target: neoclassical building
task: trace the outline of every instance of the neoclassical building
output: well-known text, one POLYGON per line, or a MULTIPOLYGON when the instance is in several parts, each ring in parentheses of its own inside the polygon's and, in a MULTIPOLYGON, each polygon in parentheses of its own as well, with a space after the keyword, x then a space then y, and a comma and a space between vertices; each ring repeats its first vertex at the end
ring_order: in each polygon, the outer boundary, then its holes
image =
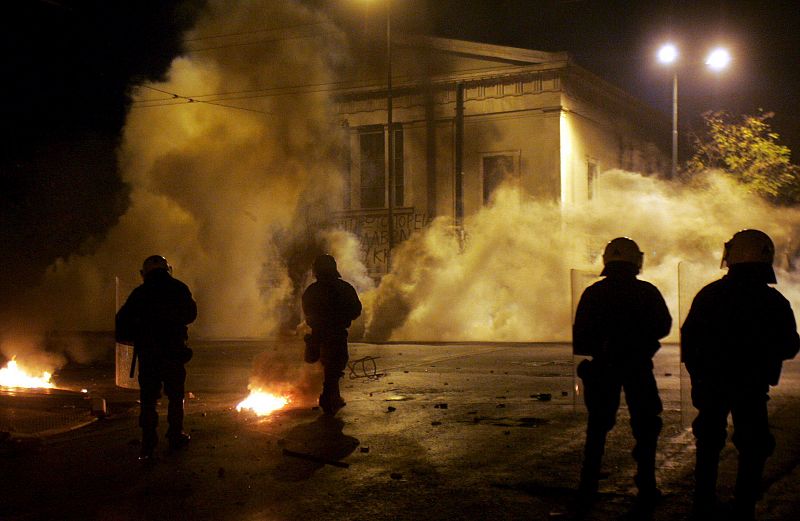
POLYGON ((393 190, 389 189, 387 82, 350 89, 337 95, 337 109, 349 138, 349 168, 341 211, 335 216, 338 225, 360 236, 367 266, 375 276, 385 271, 386 252, 389 247, 388 213, 394 222, 392 244, 397 244, 437 216, 450 216, 456 225, 492 200, 493 190, 503 182, 512 182, 532 196, 560 202, 562 206, 577 204, 595 197, 598 177, 606 170, 619 168, 649 174, 669 172, 670 125, 667 117, 574 63, 566 53, 552 53, 430 37, 400 37, 392 40, 392 133, 394 140, 393 190))

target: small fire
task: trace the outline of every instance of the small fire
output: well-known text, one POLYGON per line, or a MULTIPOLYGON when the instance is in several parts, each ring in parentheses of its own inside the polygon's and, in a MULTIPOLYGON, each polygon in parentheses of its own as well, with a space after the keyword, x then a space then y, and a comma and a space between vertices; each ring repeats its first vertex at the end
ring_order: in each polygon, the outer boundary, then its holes
POLYGON ((236 410, 240 412, 244 409, 252 410, 258 416, 266 416, 286 406, 291 400, 286 396, 281 396, 264 391, 260 389, 252 389, 249 396, 237 405, 236 410))
POLYGON ((16 388, 55 388, 55 383, 51 382, 52 373, 45 371, 42 372, 41 376, 35 376, 29 374, 18 366, 16 360, 12 359, 7 363, 6 367, 0 369, 0 386, 16 388))

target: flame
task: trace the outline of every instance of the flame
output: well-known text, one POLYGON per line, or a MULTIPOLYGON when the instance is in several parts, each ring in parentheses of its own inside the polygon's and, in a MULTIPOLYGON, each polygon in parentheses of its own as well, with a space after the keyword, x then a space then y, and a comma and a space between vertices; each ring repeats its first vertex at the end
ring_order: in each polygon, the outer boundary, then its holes
POLYGON ((249 396, 236 406, 236 410, 240 412, 244 409, 252 410, 258 416, 266 416, 286 406, 291 400, 286 396, 281 396, 259 389, 252 389, 249 396))
POLYGON ((51 382, 52 373, 45 371, 42 372, 41 376, 30 375, 24 370, 19 367, 15 359, 11 359, 7 364, 5 368, 0 369, 0 386, 18 388, 55 388, 55 383, 51 382))

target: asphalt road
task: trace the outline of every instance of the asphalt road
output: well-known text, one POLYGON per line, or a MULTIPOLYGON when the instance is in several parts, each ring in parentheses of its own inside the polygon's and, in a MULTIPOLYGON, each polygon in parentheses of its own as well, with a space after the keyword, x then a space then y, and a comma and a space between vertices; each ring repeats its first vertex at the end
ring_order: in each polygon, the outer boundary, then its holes
MULTIPOLYGON (((351 345, 351 361, 369 357, 342 381, 347 405, 334 419, 325 418, 312 405, 318 379, 302 377, 308 391, 283 410, 263 419, 235 409, 253 375, 292 386, 303 368, 299 342, 196 342, 195 357, 189 365, 186 427, 193 439, 187 450, 175 453, 159 446, 157 463, 148 467, 138 464, 137 392, 115 388, 113 367, 107 362, 67 368, 58 375, 61 386, 88 389, 93 396, 105 396, 110 416, 80 428, 15 445, 0 453, 0 520, 120 520, 185 519, 189 520, 576 519, 575 498, 585 419, 580 396, 576 397, 569 344, 351 345)), ((686 519, 691 507, 693 439, 683 426, 691 414, 681 414, 680 370, 676 346, 667 345, 656 356, 656 374, 665 407, 665 426, 659 446, 659 484, 666 495, 651 519, 686 519)), ((772 392, 771 419, 779 448, 765 470, 767 490, 758 510, 761 519, 800 519, 799 440, 800 428, 800 363, 787 363, 781 385, 772 392)), ((609 439, 600 499, 582 519, 611 520, 633 515, 632 441, 624 409, 609 439)), ((723 454, 719 489, 722 500, 731 499, 736 453, 730 446, 723 454)))

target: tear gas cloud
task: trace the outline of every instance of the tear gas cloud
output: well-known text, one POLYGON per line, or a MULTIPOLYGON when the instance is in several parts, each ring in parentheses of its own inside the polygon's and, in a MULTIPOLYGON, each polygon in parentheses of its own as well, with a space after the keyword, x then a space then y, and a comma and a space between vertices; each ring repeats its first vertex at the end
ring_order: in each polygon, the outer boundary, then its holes
MULTIPOLYGON (((136 283, 141 260, 154 253, 164 254, 192 289, 199 306, 199 319, 190 332, 194 337, 268 337, 276 335, 291 313, 296 313, 298 292, 308 283, 308 267, 316 254, 326 250, 336 256, 342 276, 356 286, 364 303, 364 315, 351 329, 352 340, 472 340, 527 341, 568 340, 571 316, 570 268, 600 272, 602 248, 609 239, 621 235, 633 237, 646 254, 642 277, 658 285, 670 305, 675 321, 672 338, 677 338, 678 263, 684 261, 693 281, 715 278, 723 242, 740 228, 760 227, 774 238, 779 251, 794 251, 794 232, 800 219, 796 210, 774 209, 721 176, 710 174, 691 186, 620 171, 605 172, 599 177, 598 197, 589 203, 570 207, 532 199, 510 187, 500 188, 493 203, 465 220, 466 240, 460 242, 447 218, 439 218, 393 252, 393 270, 375 288, 361 260, 360 246, 354 235, 325 227, 327 217, 340 201, 346 146, 329 92, 306 92, 301 95, 263 94, 269 85, 320 85, 333 82, 347 61, 345 38, 330 24, 315 37, 240 36, 261 27, 300 27, 327 21, 321 15, 292 2, 211 2, 189 38, 196 50, 174 61, 165 81, 138 87, 137 99, 149 99, 130 110, 119 153, 120 167, 131 190, 129 209, 103 240, 51 265, 31 304, 51 329, 109 330, 113 327, 115 274, 122 278, 122 298, 136 283), (203 96, 215 93, 244 93, 240 100, 203 96), (147 88, 202 100, 192 103, 147 88)), ((780 288, 800 310, 800 282, 797 273, 779 269, 780 288)), ((261 380, 278 380, 273 374, 261 380)))
MULTIPOLYGON (((467 237, 463 245, 446 219, 435 220, 429 229, 403 244, 394 255, 394 269, 375 290, 362 294, 366 310, 361 332, 367 340, 407 339, 430 340, 561 341, 570 339, 571 309, 584 287, 570 288, 570 269, 582 269, 598 275, 602 266, 602 250, 613 237, 628 236, 635 239, 645 254, 642 278, 655 284, 665 297, 673 315, 673 328, 669 340, 677 340, 679 284, 678 267, 681 262, 681 301, 687 306, 700 286, 722 275, 719 267, 723 243, 741 228, 759 228, 770 234, 782 259, 790 258, 797 247, 795 233, 800 223, 800 211, 774 208, 720 174, 710 173, 689 185, 622 171, 607 171, 600 176, 597 197, 591 202, 564 208, 554 203, 533 200, 508 185, 497 192, 494 203, 465 221, 467 237)), ((800 275, 778 259, 779 289, 792 301, 795 311, 800 310, 800 275)))
POLYGON ((35 299, 57 328, 100 330, 113 329, 115 274, 122 279, 122 300, 137 283, 141 260, 154 253, 164 254, 174 267, 174 275, 189 284, 199 305, 199 319, 192 329, 195 335, 214 337, 261 337, 275 335, 296 295, 296 286, 287 274, 287 249, 325 244, 308 215, 325 214, 340 197, 342 134, 332 127, 338 122, 331 112, 334 107, 325 92, 290 95, 249 96, 245 101, 176 101, 160 91, 208 100, 207 94, 249 92, 271 86, 322 84, 330 82, 342 45, 341 36, 329 25, 318 37, 254 31, 266 27, 299 27, 326 22, 320 15, 293 2, 211 2, 188 39, 196 50, 174 60, 165 81, 136 87, 134 98, 153 101, 135 104, 128 116, 119 153, 120 170, 131 191, 129 208, 100 244, 91 245, 91 252, 63 258, 50 267, 35 299))

